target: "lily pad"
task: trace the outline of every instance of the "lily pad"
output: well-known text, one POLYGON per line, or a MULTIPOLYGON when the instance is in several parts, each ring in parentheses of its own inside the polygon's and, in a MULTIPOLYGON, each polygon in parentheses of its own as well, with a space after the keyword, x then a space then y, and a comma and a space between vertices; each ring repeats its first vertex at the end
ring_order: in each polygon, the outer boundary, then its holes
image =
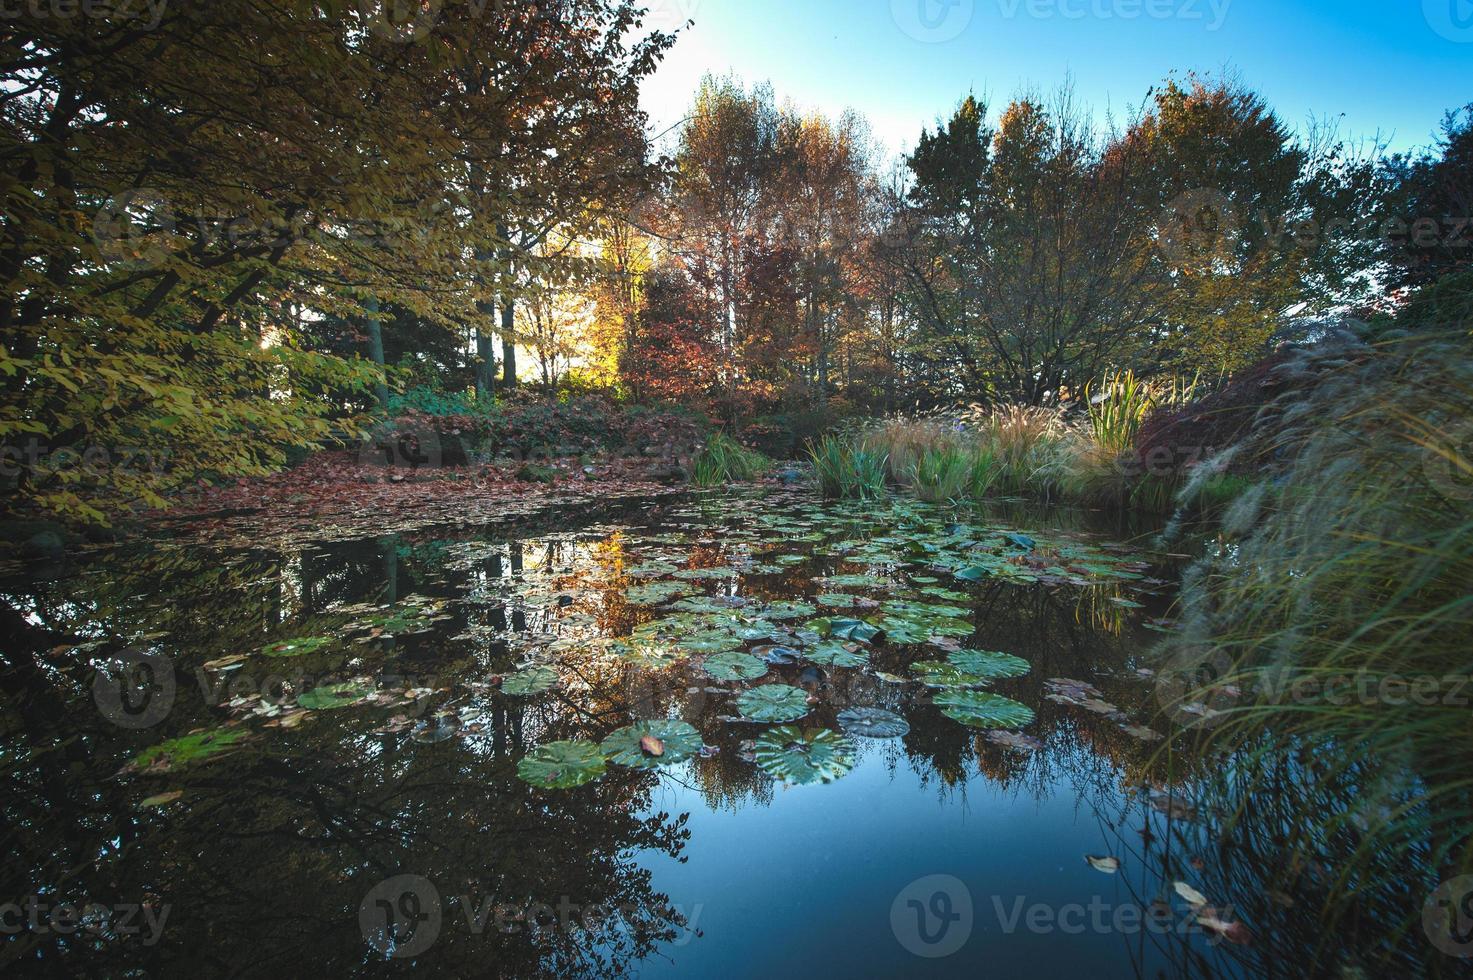
POLYGON ((700 751, 703 741, 697 730, 686 722, 674 720, 640 721, 611 734, 600 744, 600 751, 611 762, 628 767, 649 769, 685 761, 700 751), (660 755, 651 754, 649 745, 660 745, 660 755))
POLYGON ((332 643, 334 638, 325 636, 312 636, 290 639, 276 642, 263 646, 261 650, 262 654, 269 657, 288 657, 306 655, 332 643))
POLYGON ((807 715, 810 709, 807 700, 807 695, 802 689, 783 684, 768 684, 746 691, 736 701, 736 707, 743 717, 754 721, 779 723, 794 721, 807 715))
POLYGON ((588 783, 602 775, 606 769, 606 761, 599 747, 588 741, 554 741, 538 746, 519 761, 517 770, 520 779, 538 788, 567 789, 588 783))
POLYGON ((1034 712, 1025 705, 1011 699, 986 692, 952 689, 937 694, 933 701, 950 718, 970 727, 1015 729, 1025 726, 1034 720, 1034 712))
POLYGON ((809 661, 830 666, 856 668, 868 665, 868 654, 863 648, 853 649, 839 641, 829 640, 818 644, 804 655, 809 661))
POLYGON ((904 718, 892 712, 882 709, 870 707, 858 707, 844 710, 838 714, 838 722, 845 732, 866 738, 886 739, 904 736, 910 731, 910 725, 904 718))
POLYGON ((767 645, 755 647, 751 650, 751 655, 761 659, 770 665, 781 666, 795 664, 801 654, 797 649, 779 645, 767 645))
POLYGON ((661 669, 672 665, 685 659, 687 655, 685 651, 670 645, 645 642, 637 642, 633 644, 617 643, 610 648, 620 660, 632 665, 648 669, 661 669))
POLYGON ((630 587, 625 593, 625 601, 632 605, 641 606, 653 606, 690 592, 691 587, 681 582, 655 581, 630 587))
POLYGON ((244 728, 220 728, 211 730, 193 733, 163 742, 145 749, 132 760, 130 768, 138 770, 154 769, 160 770, 188 764, 226 751, 248 735, 248 730, 244 728))
POLYGON ((988 685, 991 679, 985 676, 973 675, 961 670, 953 663, 941 661, 919 661, 911 665, 921 683, 933 688, 974 688, 988 685))
POLYGON ((809 626, 821 635, 842 640, 852 640, 860 642, 870 642, 880 634, 881 630, 870 623, 857 619, 838 617, 827 617, 812 621, 809 626))
POLYGON ((757 765, 770 775, 785 782, 798 785, 833 781, 848 773, 855 764, 854 746, 846 738, 828 729, 803 729, 793 726, 785 726, 768 731, 755 740, 753 752, 757 765))
POLYGON ((501 691, 505 694, 516 696, 531 696, 543 693, 555 685, 560 678, 554 668, 544 665, 537 665, 517 672, 506 677, 501 686, 501 691))
POLYGON ((1029 662, 1021 658, 1000 652, 971 650, 956 650, 948 655, 948 661, 964 673, 990 679, 1003 679, 1020 677, 1028 673, 1031 669, 1029 662))
POLYGON ((311 710, 328 710, 341 708, 356 704, 373 693, 373 689, 364 684, 356 682, 341 682, 315 688, 298 696, 297 701, 301 707, 311 710))
POLYGON ((762 615, 767 619, 779 621, 798 618, 811 615, 816 612, 816 608, 808 603, 792 601, 778 601, 770 604, 763 610, 762 615))
POLYGON ((758 679, 768 673, 768 665, 759 658, 741 652, 726 652, 707 657, 702 665, 706 673, 715 679, 729 681, 758 679))

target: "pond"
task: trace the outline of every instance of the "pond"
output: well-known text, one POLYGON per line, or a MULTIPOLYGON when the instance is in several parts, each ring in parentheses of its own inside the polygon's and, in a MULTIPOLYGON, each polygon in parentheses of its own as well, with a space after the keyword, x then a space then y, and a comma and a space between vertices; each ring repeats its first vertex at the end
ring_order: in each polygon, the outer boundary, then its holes
POLYGON ((56 634, 5 667, 5 892, 16 904, 5 921, 3 964, 51 974, 384 975, 416 968, 447 975, 738 975, 1241 976, 1313 942, 1313 923, 1294 925, 1293 899, 1262 887, 1255 864, 1219 845, 1208 809, 1192 799, 1196 763, 1167 756, 1148 650, 1170 607, 1176 569, 1140 535, 1093 533, 1069 515, 960 512, 907 501, 830 505, 797 490, 694 495, 522 521, 521 531, 470 527, 237 548, 179 536, 89 552, 71 567, 14 575, 2 589, 10 606, 56 634))

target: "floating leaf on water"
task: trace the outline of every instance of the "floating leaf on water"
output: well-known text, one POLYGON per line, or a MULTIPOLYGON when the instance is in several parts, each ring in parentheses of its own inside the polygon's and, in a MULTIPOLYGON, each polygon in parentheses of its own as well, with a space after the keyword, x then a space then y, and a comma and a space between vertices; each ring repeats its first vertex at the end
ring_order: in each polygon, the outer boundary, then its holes
POLYGON ((736 701, 736 707, 743 717, 752 721, 777 723, 794 721, 807 715, 810 710, 806 693, 802 689, 783 684, 769 684, 756 687, 743 693, 736 701))
POLYGON ((602 775, 606 768, 606 761, 598 746, 586 741, 554 741, 538 746, 520 760, 517 769, 519 778, 535 787, 551 789, 567 789, 588 783, 602 775))
POLYGON ((681 720, 651 720, 638 722, 614 732, 604 739, 599 748, 608 761, 627 767, 649 769, 683 762, 696 754, 702 749, 702 738, 695 728, 681 720))
POLYGON ((269 657, 286 657, 306 655, 312 653, 333 642, 333 638, 324 636, 311 636, 279 641, 268 644, 261 649, 262 654, 269 657))
POLYGON ((779 621, 804 617, 816 613, 816 608, 812 605, 807 603, 794 601, 777 601, 771 603, 762 611, 762 615, 767 619, 779 621))
POLYGON ((1165 737, 1149 727, 1136 725, 1121 725, 1121 729, 1132 737, 1142 741, 1150 742, 1159 741, 1165 737))
POLYGON ((820 642, 812 649, 804 653, 805 658, 815 663, 838 667, 856 668, 868 665, 868 652, 856 645, 849 645, 833 640, 820 642))
POLYGON ((771 730, 756 739, 752 751, 756 764, 773 777, 795 785, 803 785, 836 780, 849 772, 854 766, 855 754, 853 745, 844 737, 828 729, 801 729, 792 725, 771 730))
POLYGON ((309 710, 332 710, 357 704, 375 692, 365 684, 357 682, 341 682, 315 688, 298 696, 297 701, 298 705, 309 710))
POLYGON ((537 665, 506 676, 501 685, 501 691, 506 694, 516 696, 532 696, 540 694, 552 688, 559 681, 559 675, 554 668, 544 665, 537 665))
POLYGON ((632 578, 658 578, 672 574, 678 570, 677 566, 662 562, 652 561, 628 568, 626 573, 632 578))
POLYGON ((820 635, 842 640, 852 640, 860 642, 869 642, 879 635, 881 630, 868 622, 858 619, 834 617, 827 617, 814 620, 807 625, 820 635))
POLYGON ((181 790, 176 790, 150 796, 140 801, 139 806, 142 808, 149 808, 160 807, 176 801, 183 797, 185 791, 181 790))
POLYGON ((775 645, 757 646, 750 651, 752 656, 759 658, 771 665, 781 666, 794 664, 801 655, 799 651, 793 648, 775 645))
POLYGON ((1034 721, 1034 712, 1026 706, 1009 698, 985 692, 956 689, 950 689, 935 695, 934 702, 949 717, 965 725, 986 728, 1020 728, 1034 721))
POLYGON ((1020 751, 1036 752, 1044 748, 1044 743, 1037 738, 1012 731, 1000 731, 994 730, 984 733, 983 737, 992 743, 1007 748, 1020 751))
POLYGON ((737 578, 738 574, 735 569, 727 567, 715 567, 711 568, 690 569, 674 572, 673 576, 680 579, 697 581, 706 580, 724 580, 737 578))
POLYGON ((246 728, 228 727, 192 733, 151 746, 140 753, 129 763, 129 768, 136 770, 164 770, 194 762, 223 752, 233 747, 249 734, 246 728))
POLYGON ((610 646, 610 650, 623 662, 647 669, 663 669, 681 661, 688 655, 685 650, 670 645, 645 642, 637 642, 632 644, 617 643, 610 646))
POLYGON ((917 661, 910 666, 915 673, 917 680, 929 687, 936 688, 971 688, 987 686, 992 678, 969 674, 961 670, 954 663, 939 661, 917 661))
POLYGON ((1223 918, 1222 913, 1210 906, 1201 906, 1194 909, 1194 920, 1198 924, 1235 944, 1246 945, 1252 943, 1252 937, 1247 927, 1240 922, 1223 918))
POLYGON ((1107 856, 1086 856, 1086 860, 1092 868, 1103 873, 1114 874, 1118 872, 1120 865, 1118 858, 1107 856))
POLYGON ((912 683, 912 679, 905 677, 882 671, 876 671, 875 676, 883 682, 890 684, 902 685, 912 683))
POLYGON ((860 597, 848 594, 834 593, 824 593, 817 595, 815 601, 821 606, 836 608, 853 608, 858 602, 860 597))
POLYGON ((702 666, 706 673, 715 679, 728 681, 745 680, 753 680, 764 676, 768 671, 768 665, 756 657, 742 652, 727 652, 710 656, 705 659, 702 666))
POLYGON ((656 581, 630 587, 625 593, 625 601, 631 605, 642 606, 651 606, 659 604, 675 597, 688 594, 691 590, 690 586, 680 582, 656 581))
POLYGON ((1021 658, 1000 652, 963 649, 948 654, 947 660, 965 674, 991 679, 1004 679, 1020 677, 1028 673, 1031 669, 1029 662, 1021 658))
POLYGON ((204 663, 202 668, 212 671, 223 671, 237 668, 243 664, 248 658, 244 655, 233 655, 204 663))
POLYGON ((1174 883, 1174 889, 1187 903, 1193 906, 1204 906, 1208 904, 1208 899, 1203 894, 1187 883, 1178 881, 1174 883))
POLYGON ((858 707, 844 710, 838 714, 838 722, 845 732, 862 737, 881 739, 901 737, 909 733, 910 725, 904 718, 894 713, 883 709, 870 707, 858 707))

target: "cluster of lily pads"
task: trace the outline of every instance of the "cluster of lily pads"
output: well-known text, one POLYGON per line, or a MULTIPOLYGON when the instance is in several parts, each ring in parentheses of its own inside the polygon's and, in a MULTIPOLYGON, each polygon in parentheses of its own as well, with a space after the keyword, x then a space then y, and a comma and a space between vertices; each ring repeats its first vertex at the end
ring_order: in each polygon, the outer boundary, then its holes
MULTIPOLYGON (((1019 732, 1035 720, 1032 709, 989 688, 1030 672, 1028 661, 1006 653, 966 647, 975 630, 973 591, 978 582, 1116 587, 1144 578, 1144 565, 1108 547, 1070 538, 1047 541, 1005 527, 958 523, 942 510, 912 501, 862 506, 805 501, 776 508, 759 499, 723 496, 674 512, 674 529, 655 533, 621 532, 618 562, 590 560, 586 548, 578 574, 520 574, 499 583, 500 592, 460 602, 501 602, 536 614, 536 628, 499 637, 513 653, 514 667, 502 674, 465 683, 472 697, 538 698, 560 686, 574 665, 602 657, 633 671, 691 671, 705 676, 708 692, 731 698, 727 723, 772 726, 743 742, 741 756, 787 784, 827 782, 846 775, 858 758, 856 739, 899 739, 911 730, 905 718, 881 705, 853 705, 837 712, 837 729, 801 726, 817 704, 812 688, 837 671, 864 673, 934 705, 946 717, 1012 748, 1035 748, 1039 742, 1019 732), (616 608, 631 626, 612 637, 605 626, 616 608)), ((566 789, 592 782, 613 766, 648 770, 677 764, 715 751, 688 722, 668 719, 637 720, 600 741, 551 741, 533 748, 517 766, 521 779, 540 789, 566 789)), ((388 607, 360 606, 338 610, 353 618, 337 636, 314 635, 273 640, 255 654, 269 658, 304 657, 331 650, 337 643, 430 631, 448 615, 441 600, 410 599, 388 607)), ((361 705, 391 705, 438 692, 379 689, 372 677, 353 677, 298 692, 293 705, 241 705, 255 717, 289 728, 303 715, 361 705)), ((159 745, 134 761, 137 768, 188 761, 237 744, 236 728, 229 734, 159 745)), ((392 725, 380 732, 410 731, 422 742, 454 737, 460 724, 452 711, 438 721, 392 725)), ((451 639, 472 640, 492 636, 483 624, 451 639)), ((205 665, 228 671, 250 655, 205 665)), ((460 556, 467 564, 483 559, 480 549, 460 556)))

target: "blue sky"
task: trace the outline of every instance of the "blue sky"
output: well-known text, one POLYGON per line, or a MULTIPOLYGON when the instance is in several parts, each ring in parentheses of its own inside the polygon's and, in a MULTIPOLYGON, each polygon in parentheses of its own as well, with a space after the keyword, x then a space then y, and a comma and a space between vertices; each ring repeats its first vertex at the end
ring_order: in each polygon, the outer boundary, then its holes
POLYGON ((1121 116, 1170 72, 1234 70, 1248 85, 1263 93, 1288 125, 1302 129, 1313 116, 1340 120, 1342 133, 1365 138, 1380 133, 1396 151, 1431 143, 1445 110, 1473 102, 1473 0, 645 0, 658 26, 694 19, 643 96, 657 131, 681 120, 703 72, 732 72, 749 81, 771 80, 779 98, 833 115, 850 106, 868 116, 878 139, 893 152, 911 146, 922 127, 947 114, 968 90, 987 95, 994 109, 1022 90, 1048 91, 1070 76, 1082 103, 1121 116))

